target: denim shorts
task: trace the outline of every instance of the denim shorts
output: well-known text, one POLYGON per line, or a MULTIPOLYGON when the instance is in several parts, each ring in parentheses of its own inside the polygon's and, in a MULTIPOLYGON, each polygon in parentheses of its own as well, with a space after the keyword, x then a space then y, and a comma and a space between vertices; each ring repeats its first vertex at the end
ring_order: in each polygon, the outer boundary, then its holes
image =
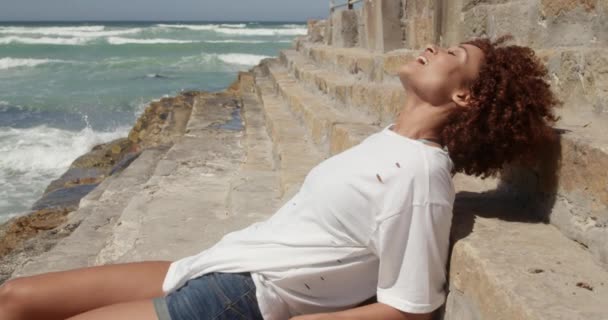
POLYGON ((263 320, 256 298, 256 288, 249 272, 245 273, 210 273, 188 281, 185 285, 166 296, 154 299, 153 303, 159 320, 199 320, 242 319, 263 320))

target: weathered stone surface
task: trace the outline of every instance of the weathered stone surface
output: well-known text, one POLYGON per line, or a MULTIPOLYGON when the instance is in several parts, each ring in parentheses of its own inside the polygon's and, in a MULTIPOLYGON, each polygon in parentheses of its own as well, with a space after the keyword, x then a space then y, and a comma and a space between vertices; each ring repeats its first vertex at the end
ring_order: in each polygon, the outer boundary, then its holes
POLYGON ((456 296, 448 299, 453 301, 448 306, 446 319, 471 319, 466 317, 458 317, 458 312, 481 319, 604 319, 608 308, 602 301, 608 300, 608 272, 593 262, 590 254, 565 237, 555 228, 549 225, 522 221, 517 218, 504 219, 520 209, 520 205, 507 199, 461 194, 456 204, 453 237, 455 241, 450 264, 450 289, 456 296), (466 297, 467 302, 458 296, 466 297), (457 306, 461 311, 454 310, 457 306))
MULTIPOLYGON (((270 73, 275 82, 278 86, 281 93, 298 116, 302 119, 305 126, 308 130, 313 142, 319 146, 322 150, 328 150, 331 137, 332 127, 335 123, 372 123, 373 119, 345 108, 343 109, 332 107, 333 101, 327 99, 323 99, 318 95, 312 94, 308 91, 300 84, 295 81, 281 81, 284 80, 293 80, 286 71, 274 66, 269 66, 270 73)), ((317 89, 327 94, 334 92, 337 85, 328 81, 341 81, 325 74, 320 70, 314 75, 319 77, 315 79, 317 89)), ((291 52, 291 54, 286 54, 292 66, 297 69, 300 58, 297 52, 291 52)), ((312 72, 299 70, 302 72, 312 72)))
POLYGON ((171 97, 163 98, 158 101, 153 102, 145 109, 143 114, 139 118, 129 134, 129 139, 132 143, 137 144, 138 150, 161 145, 171 145, 174 139, 181 136, 183 134, 191 112, 193 100, 201 93, 193 91, 186 91, 175 97, 171 97))
MULTIPOLYGON (((463 40, 464 16, 463 11, 465 11, 463 2, 468 1, 466 0, 451 0, 442 2, 439 20, 441 23, 438 31, 439 33, 439 39, 438 44, 442 46, 447 46, 463 40)), ((479 1, 477 0, 468 0, 469 1, 479 1)))
POLYGON ((381 129, 377 126, 366 124, 336 124, 333 128, 330 150, 330 154, 333 155, 344 151, 358 144, 371 134, 380 130, 381 129))
POLYGON ((354 109, 356 113, 360 113, 359 122, 371 123, 377 121, 387 123, 393 120, 402 107, 405 100, 405 93, 401 84, 393 83, 382 84, 378 83, 361 81, 352 76, 321 69, 310 63, 296 52, 287 50, 282 52, 283 61, 298 79, 307 84, 314 83, 310 88, 319 90, 333 99, 331 103, 338 106, 340 110, 347 112, 354 109))
POLYGON ((381 77, 376 77, 377 62, 376 61, 381 55, 377 53, 373 53, 360 48, 350 48, 346 49, 334 48, 324 45, 303 44, 298 51, 304 55, 311 58, 314 62, 332 69, 342 69, 351 74, 358 76, 362 79, 372 79, 381 80, 381 77))
POLYGON ((327 20, 317 20, 311 19, 307 21, 308 33, 308 41, 315 43, 318 42, 324 42, 325 38, 325 33, 327 20))
POLYGON ((462 34, 464 39, 467 39, 475 37, 481 37, 488 36, 488 6, 477 6, 468 10, 463 13, 463 27, 462 34))
POLYGON ((517 44, 526 45, 537 48, 541 47, 572 46, 593 46, 606 45, 608 25, 605 19, 601 18, 603 13, 600 8, 596 5, 596 1, 561 0, 555 1, 466 1, 460 5, 460 1, 448 4, 449 10, 444 9, 443 16, 444 21, 443 26, 447 41, 443 41, 444 45, 450 44, 467 39, 474 36, 487 36, 494 37, 508 33, 514 35, 517 44), (463 23, 465 29, 461 32, 456 30, 447 30, 452 26, 459 28, 458 24, 454 25, 456 21, 463 23), (458 16, 460 7, 464 12, 464 17, 459 20, 458 16), (462 37, 457 36, 462 33, 462 37))
POLYGON ((511 2, 516 2, 519 0, 461 0, 462 2, 462 10, 464 11, 468 10, 477 5, 486 4, 501 4, 511 2))
POLYGON ((598 1, 592 0, 540 0, 541 8, 545 15, 557 16, 561 14, 566 14, 574 10, 579 8, 587 12, 592 12, 596 7, 596 2, 598 1))
POLYGON ((357 45, 358 35, 358 25, 356 12, 352 10, 338 10, 333 13, 331 18, 332 22, 332 30, 331 45, 338 47, 353 47, 357 45))
MULTIPOLYGON (((306 132, 298 123, 287 107, 286 103, 276 96, 276 91, 274 90, 270 81, 262 76, 258 75, 256 79, 257 92, 260 99, 263 103, 263 107, 268 134, 273 142, 273 152, 275 161, 279 169, 280 189, 280 196, 284 199, 288 195, 293 193, 301 183, 310 169, 321 161, 322 157, 310 141, 306 132)), ((268 71, 268 66, 262 65, 261 69, 266 68, 268 71)), ((257 69, 259 74, 264 74, 261 70, 257 69)))
POLYGON ((541 49, 535 51, 546 65, 550 75, 549 79, 552 87, 558 98, 564 102, 564 109, 586 113, 593 111, 601 113, 607 111, 608 83, 608 49, 602 48, 573 47, 571 48, 541 49))
MULTIPOLYGON (((429 43, 435 43, 439 40, 438 20, 440 16, 440 12, 436 6, 437 1, 433 0, 420 0, 416 1, 406 1, 404 8, 405 37, 406 47, 414 49, 423 47, 429 43)), ((399 47, 393 49, 399 49, 399 47)))
POLYGON ((381 0, 375 0, 371 1, 365 1, 363 6, 361 15, 364 20, 365 35, 366 37, 365 43, 367 44, 366 48, 372 51, 385 52, 401 48, 403 45, 403 32, 401 28, 401 19, 403 11, 401 1, 381 0))
POLYGON ((484 320, 479 313, 479 308, 474 301, 465 296, 462 292, 455 288, 451 288, 446 300, 444 315, 441 319, 446 320, 484 320))
POLYGON ((541 43, 536 43, 537 35, 544 32, 542 25, 539 24, 540 18, 537 2, 512 2, 499 5, 489 6, 485 12, 487 13, 487 35, 491 37, 496 37, 508 33, 512 34, 515 38, 513 43, 521 45, 525 45, 533 47, 538 47, 541 43))

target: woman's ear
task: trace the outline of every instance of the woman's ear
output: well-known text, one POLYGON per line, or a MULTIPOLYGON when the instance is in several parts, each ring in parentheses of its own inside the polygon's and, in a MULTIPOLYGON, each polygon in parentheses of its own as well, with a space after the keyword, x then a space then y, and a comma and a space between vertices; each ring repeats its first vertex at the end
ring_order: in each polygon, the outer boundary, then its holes
POLYGON ((452 96, 452 99, 458 106, 463 107, 469 107, 470 105, 470 92, 467 90, 456 90, 452 96))

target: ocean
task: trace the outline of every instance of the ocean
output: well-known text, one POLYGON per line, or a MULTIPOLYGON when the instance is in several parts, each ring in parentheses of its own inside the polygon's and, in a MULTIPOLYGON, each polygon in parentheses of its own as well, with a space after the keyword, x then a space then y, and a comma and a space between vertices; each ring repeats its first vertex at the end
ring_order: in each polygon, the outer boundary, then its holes
POLYGON ((247 70, 264 58, 277 56, 280 50, 290 47, 294 37, 306 34, 306 25, 301 22, 174 22, 102 22, 28 23, 0 22, 0 223, 14 216, 26 213, 51 181, 59 177, 77 157, 89 151, 94 145, 126 136, 138 116, 151 101, 176 94, 183 90, 203 90, 214 91, 226 88, 235 80, 238 72, 247 70))

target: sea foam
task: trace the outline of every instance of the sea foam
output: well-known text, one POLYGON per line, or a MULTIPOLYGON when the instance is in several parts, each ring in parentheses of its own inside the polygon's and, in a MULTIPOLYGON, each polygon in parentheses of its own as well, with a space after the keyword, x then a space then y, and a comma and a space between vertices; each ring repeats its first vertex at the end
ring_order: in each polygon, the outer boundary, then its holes
POLYGON ((307 28, 295 28, 281 29, 267 28, 247 29, 243 29, 223 28, 219 28, 215 29, 216 32, 224 34, 244 36, 279 36, 284 35, 284 36, 307 35, 307 28))
POLYGON ((265 58, 269 58, 269 56, 249 54, 229 53, 231 54, 224 54, 218 55, 218 58, 225 63, 231 64, 242 65, 254 65, 258 64, 261 60, 265 58))
POLYGON ((171 28, 186 29, 196 31, 203 31, 208 30, 223 34, 246 36, 269 36, 284 35, 286 36, 303 35, 307 34, 307 29, 297 25, 292 24, 286 25, 279 25, 278 28, 257 28, 249 29, 243 24, 237 24, 233 25, 227 24, 190 25, 186 24, 158 24, 155 26, 162 28, 171 28))
POLYGON ((221 27, 228 28, 245 28, 247 24, 208 24, 202 25, 182 24, 157 24, 156 27, 163 28, 169 28, 186 29, 195 31, 208 30, 213 30, 221 27))
POLYGON ((277 40, 279 41, 271 40, 254 40, 232 39, 228 39, 226 40, 206 40, 203 42, 210 43, 239 43, 250 44, 271 43, 289 43, 292 41, 290 40, 277 40))
POLYGON ((0 198, 5 200, 0 206, 0 220, 6 219, 6 214, 16 214, 27 210, 35 198, 39 197, 46 186, 64 172, 76 158, 89 151, 95 145, 113 140, 127 135, 129 129, 125 126, 109 132, 98 132, 88 127, 78 131, 71 131, 43 126, 21 129, 4 127, 0 129, 0 178, 0 198))
POLYGON ((106 30, 104 26, 84 26, 80 27, 45 27, 41 28, 21 27, 0 27, 0 33, 5 34, 23 34, 36 35, 55 36, 86 37, 91 38, 113 36, 138 33, 142 31, 142 28, 132 28, 113 30, 106 30))
POLYGON ((137 39, 118 37, 108 37, 107 40, 109 44, 117 45, 130 44, 176 44, 193 43, 198 41, 188 40, 184 40, 164 39, 160 38, 156 39, 137 39))
POLYGON ((44 64, 51 63, 69 63, 69 61, 49 59, 24 59, 12 58, 9 57, 5 58, 0 58, 0 70, 19 67, 33 67, 44 64))
POLYGON ((9 36, 7 37, 0 37, 0 44, 9 44, 13 43, 30 44, 40 44, 63 45, 84 45, 92 39, 90 38, 65 38, 61 37, 57 38, 45 37, 33 38, 29 37, 9 36))

